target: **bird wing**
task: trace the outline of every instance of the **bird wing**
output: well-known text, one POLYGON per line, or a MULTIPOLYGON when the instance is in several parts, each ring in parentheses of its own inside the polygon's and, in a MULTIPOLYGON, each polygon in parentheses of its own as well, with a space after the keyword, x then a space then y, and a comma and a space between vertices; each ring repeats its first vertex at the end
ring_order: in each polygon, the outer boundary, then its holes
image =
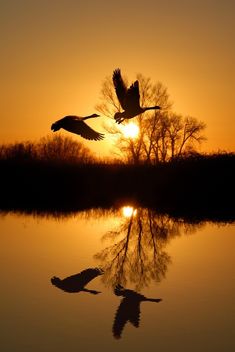
POLYGON ((129 314, 129 319, 128 319, 132 325, 138 328, 140 323, 140 300, 133 300, 129 299, 129 308, 128 306, 129 314))
POLYGON ((102 140, 104 138, 104 134, 98 132, 94 130, 90 127, 83 121, 80 121, 81 124, 80 133, 77 134, 79 134, 84 138, 88 139, 89 140, 102 140))
POLYGON ((114 338, 121 338, 121 335, 125 325, 128 321, 134 326, 138 328, 139 327, 140 319, 140 300, 133 299, 127 298, 125 297, 121 302, 116 312, 114 320, 112 329, 114 338))
POLYGON ((104 138, 104 134, 97 132, 90 127, 83 121, 78 119, 75 119, 68 122, 63 128, 70 132, 77 134, 81 136, 86 139, 91 140, 101 140, 104 138))
POLYGON ((101 269, 97 268, 89 268, 87 269, 86 269, 77 274, 67 277, 63 280, 64 283, 68 282, 72 283, 73 282, 78 284, 82 286, 81 287, 85 286, 86 284, 96 277, 103 274, 103 272, 101 269))
POLYGON ((140 102, 139 104, 140 99, 139 88, 139 82, 136 80, 130 87, 127 91, 126 95, 126 99, 125 103, 126 107, 126 110, 134 110, 140 108, 140 102))
POLYGON ((115 88, 116 94, 121 105, 121 106, 125 111, 126 109, 126 98, 127 88, 122 78, 120 69, 116 69, 113 73, 113 83, 115 88))
POLYGON ((128 300, 125 297, 121 302, 117 310, 115 315, 112 329, 113 335, 116 339, 121 338, 122 332, 126 323, 127 323, 128 319, 129 319, 127 307, 128 305, 126 301, 128 300))

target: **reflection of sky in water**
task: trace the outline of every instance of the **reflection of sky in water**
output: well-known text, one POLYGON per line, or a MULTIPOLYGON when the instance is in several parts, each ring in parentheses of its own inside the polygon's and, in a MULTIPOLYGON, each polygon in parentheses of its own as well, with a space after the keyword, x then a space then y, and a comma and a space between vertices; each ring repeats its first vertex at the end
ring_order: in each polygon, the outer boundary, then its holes
MULTIPOLYGON (((233 250, 235 244, 234 225, 221 226, 206 224, 197 228, 186 224, 177 225, 168 218, 152 218, 162 231, 162 235, 168 236, 164 230, 168 224, 168 235, 171 240, 161 242, 161 249, 172 259, 164 279, 157 283, 152 277, 148 287, 143 287, 141 293, 147 297, 162 298, 162 303, 142 302, 140 326, 137 330, 130 323, 126 324, 121 340, 115 341, 112 336, 112 327, 115 314, 122 298, 114 295, 112 288, 103 283, 104 276, 96 277, 86 287, 102 292, 96 296, 86 293, 70 294, 59 290, 50 283, 51 277, 56 276, 63 278, 78 273, 86 268, 98 266, 99 262, 94 256, 125 237, 124 232, 113 238, 106 234, 111 231, 116 231, 121 226, 128 227, 131 217, 124 217, 122 211, 115 213, 107 212, 106 216, 100 217, 95 213, 75 215, 70 218, 60 219, 10 215, 0 217, 1 237, 1 296, 2 306, 1 323, 2 347, 4 351, 75 351, 85 349, 89 351, 96 349, 105 351, 128 350, 143 351, 143 349, 155 347, 159 350, 194 351, 202 350, 213 351, 232 350, 233 339, 232 328, 234 321, 234 303, 235 285, 233 281, 235 261, 233 250)), ((133 220, 131 231, 141 226, 146 229, 150 219, 143 216, 144 210, 139 209, 133 220)), ((128 288, 135 289, 135 281, 132 276, 128 281, 128 288)), ((147 245, 149 240, 149 232, 145 239, 147 245)))

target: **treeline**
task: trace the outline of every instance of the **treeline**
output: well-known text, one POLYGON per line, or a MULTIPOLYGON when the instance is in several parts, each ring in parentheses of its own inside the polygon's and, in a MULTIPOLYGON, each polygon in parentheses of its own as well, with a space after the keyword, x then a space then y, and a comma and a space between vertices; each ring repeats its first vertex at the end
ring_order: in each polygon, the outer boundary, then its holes
POLYGON ((44 137, 37 142, 25 141, 27 142, 20 142, 9 144, 4 144, 0 145, 0 161, 5 161, 19 163, 34 163, 36 162, 68 164, 81 164, 92 163, 97 162, 97 160, 90 150, 84 146, 84 144, 69 137, 56 134, 56 135, 44 137))
POLYGON ((47 153, 41 152, 34 157, 34 148, 27 148, 27 143, 24 150, 20 148, 1 149, 0 166, 0 210, 20 210, 58 212, 66 212, 83 210, 93 208, 107 208, 125 204, 132 204, 137 207, 144 207, 167 213, 179 217, 212 219, 217 218, 229 220, 235 220, 234 190, 235 168, 235 153, 224 153, 209 155, 196 154, 186 157, 155 165, 133 165, 98 162, 93 157, 84 159, 80 156, 74 163, 71 159, 62 161, 57 154, 50 159, 47 153))

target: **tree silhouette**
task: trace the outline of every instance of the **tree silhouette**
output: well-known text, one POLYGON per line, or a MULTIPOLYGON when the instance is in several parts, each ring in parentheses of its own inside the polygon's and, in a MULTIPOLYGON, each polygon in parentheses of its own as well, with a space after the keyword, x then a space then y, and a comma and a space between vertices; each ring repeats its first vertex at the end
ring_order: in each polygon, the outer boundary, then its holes
MULTIPOLYGON (((167 161, 173 158, 179 157, 186 153, 196 151, 199 144, 205 140, 203 133, 206 126, 203 122, 199 122, 196 118, 190 116, 184 117, 171 111, 172 104, 166 87, 160 82, 153 84, 150 78, 146 78, 142 74, 138 74, 137 78, 139 82, 140 90, 140 102, 142 106, 159 105, 162 110, 149 111, 134 118, 135 122, 138 126, 140 131, 138 137, 134 139, 124 137, 119 126, 116 125, 113 117, 115 113, 122 110, 119 103, 113 86, 112 77, 106 77, 102 85, 100 97, 101 102, 95 108, 102 114, 110 118, 109 122, 104 127, 109 133, 116 136, 116 147, 117 155, 123 160, 129 163, 137 164, 142 163, 156 163, 160 161, 167 161)), ((123 78, 127 85, 127 79, 123 78)))
POLYGON ((36 145, 31 142, 27 141, 25 142, 17 142, 13 144, 5 144, 0 145, 0 159, 3 160, 16 160, 21 162, 25 162, 30 161, 37 159, 37 150, 36 145))
POLYGON ((103 240, 108 240, 112 243, 95 255, 95 256, 104 270, 104 274, 102 279, 105 284, 114 287, 119 284, 125 286, 128 282, 134 284, 136 290, 146 287, 153 281, 159 282, 165 277, 168 266, 172 260, 165 250, 165 248, 170 239, 181 234, 182 229, 188 233, 190 233, 195 230, 195 226, 200 226, 187 224, 182 220, 175 220, 166 215, 159 215, 154 211, 146 209, 138 209, 134 216, 134 211, 129 218, 122 218, 119 225, 115 229, 110 231, 104 235, 103 240))
POLYGON ((197 146, 206 139, 202 133, 205 128, 205 124, 190 116, 184 117, 178 114, 168 112, 164 114, 156 114, 149 119, 145 121, 145 135, 144 146, 146 159, 148 162, 157 163, 160 161, 168 161, 174 158, 180 157, 184 154, 188 154, 197 150, 197 146))
POLYGON ((73 139, 72 137, 64 136, 57 134, 58 135, 49 136, 41 138, 36 147, 38 156, 41 160, 45 160, 54 161, 74 163, 78 162, 83 163, 87 163, 93 161, 94 159, 90 150, 81 142, 73 139))

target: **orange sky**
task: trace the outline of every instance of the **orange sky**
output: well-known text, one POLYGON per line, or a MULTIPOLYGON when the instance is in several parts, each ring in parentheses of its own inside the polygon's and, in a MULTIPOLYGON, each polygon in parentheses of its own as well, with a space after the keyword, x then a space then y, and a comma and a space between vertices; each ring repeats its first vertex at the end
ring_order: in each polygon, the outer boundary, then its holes
MULTIPOLYGON (((206 135, 208 139, 202 150, 209 151, 225 150, 235 151, 235 116, 233 104, 233 97, 235 89, 235 4, 233 0, 216 1, 150 0, 121 0, 115 3, 107 0, 48 0, 0 0, 1 69, 0 143, 24 140, 35 140, 51 133, 50 129, 51 123, 67 114, 88 115, 95 112, 95 106, 99 101, 99 94, 103 79, 119 66, 130 82, 135 79, 137 72, 151 78, 153 82, 160 81, 168 88, 175 112, 196 117, 207 124, 206 135)), ((108 155, 110 149, 109 136, 103 142, 86 142, 90 148, 101 155, 108 155)), ((98 121, 90 120, 89 124, 101 133, 104 116, 98 121)))

